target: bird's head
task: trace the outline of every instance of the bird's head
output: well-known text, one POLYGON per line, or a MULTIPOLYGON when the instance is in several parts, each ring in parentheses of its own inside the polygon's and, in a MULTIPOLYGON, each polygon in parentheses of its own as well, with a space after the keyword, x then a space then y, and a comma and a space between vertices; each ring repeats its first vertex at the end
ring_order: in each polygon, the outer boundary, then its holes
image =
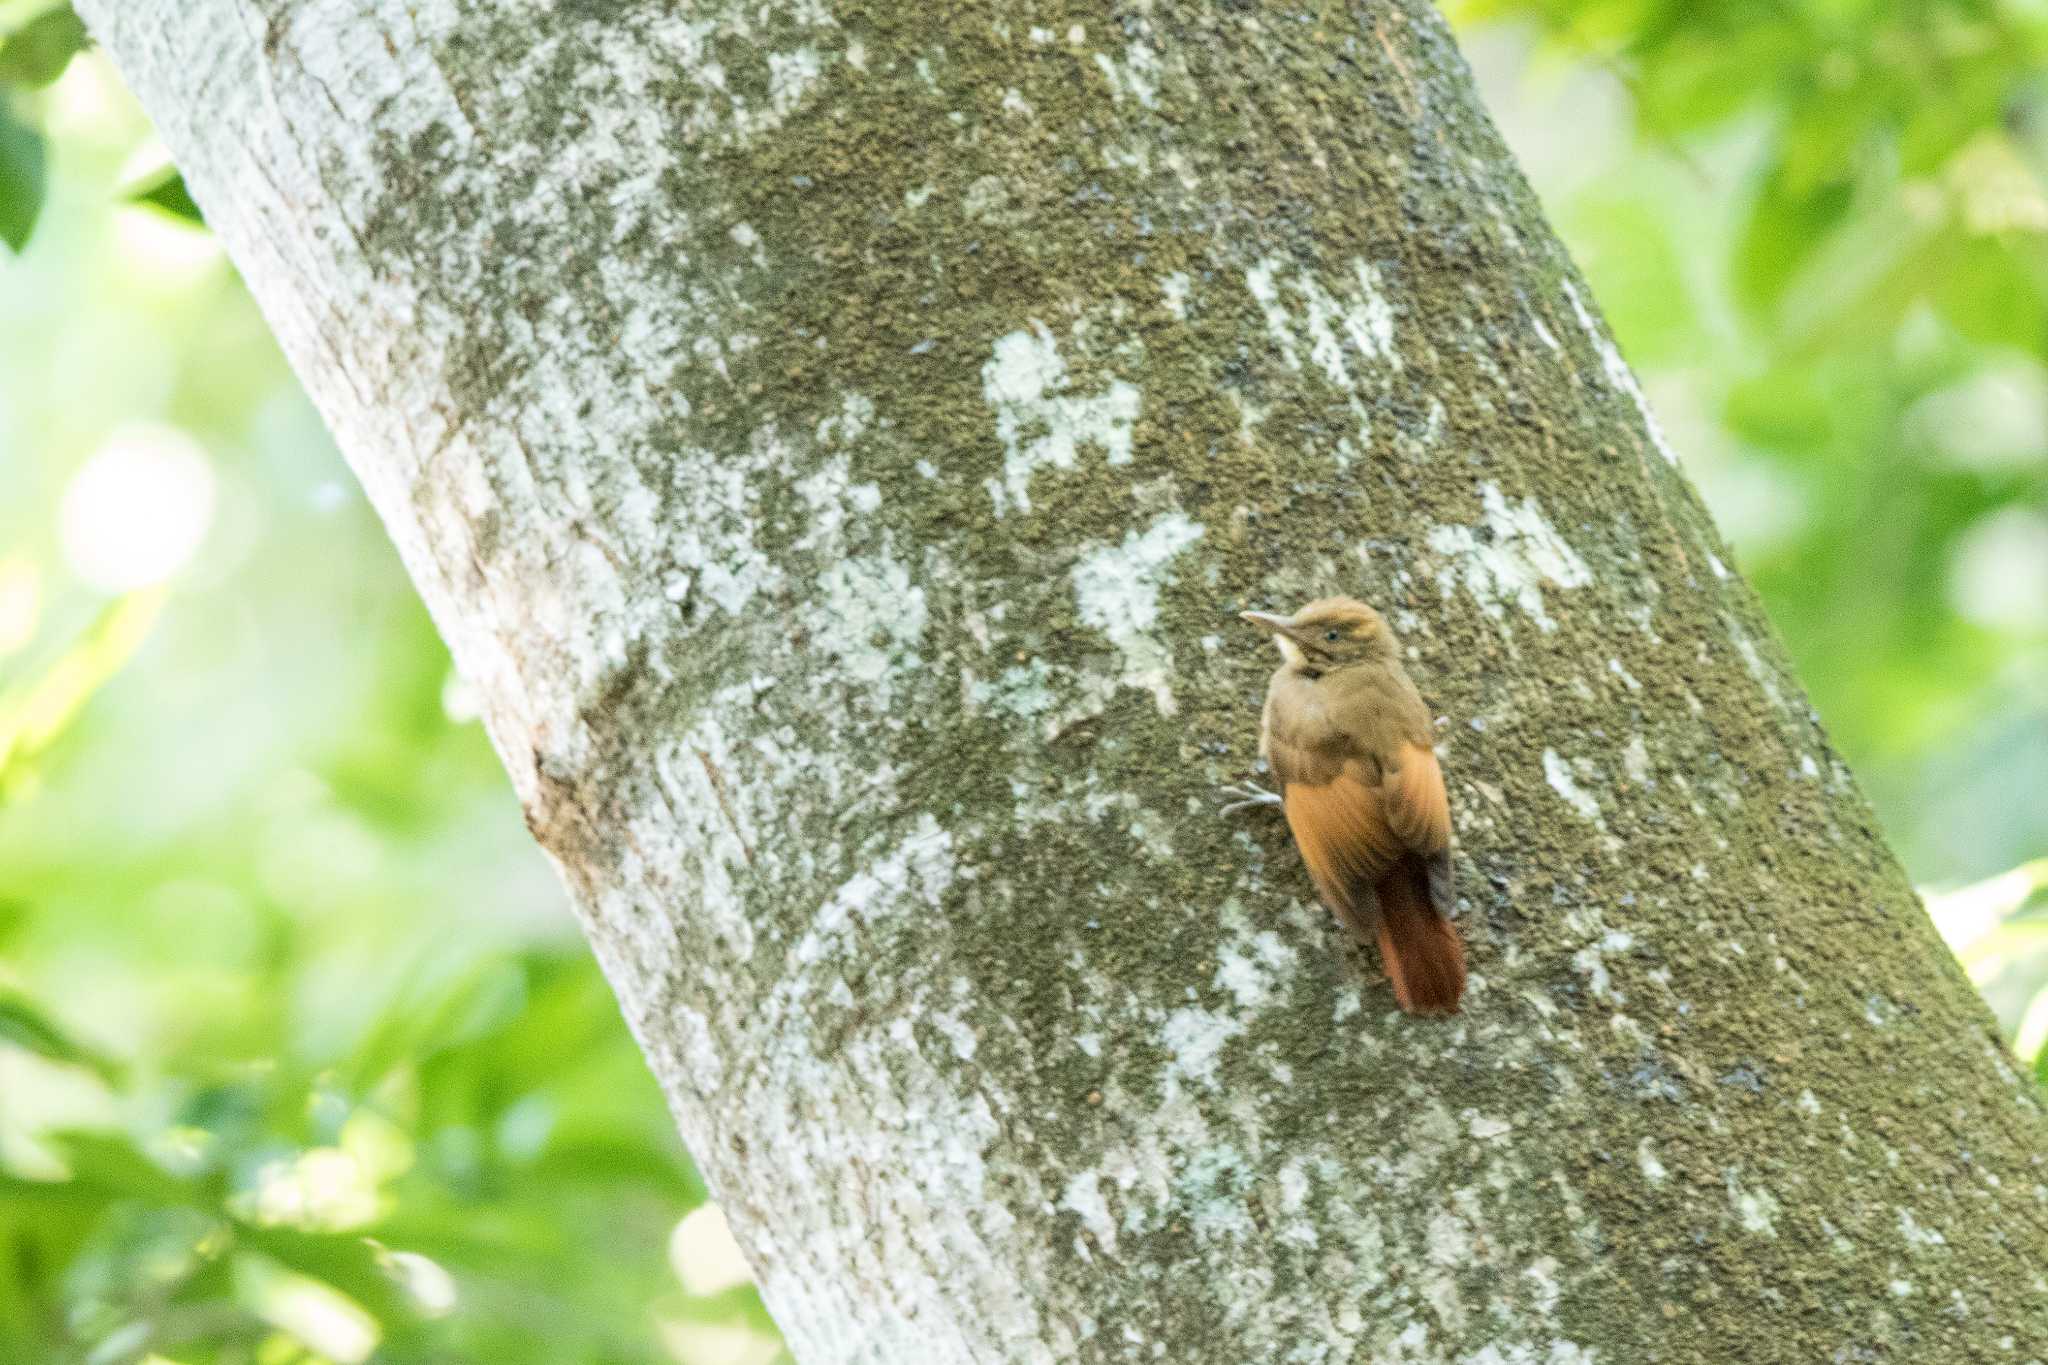
POLYGON ((1240 612, 1240 618, 1269 632, 1284 658, 1293 666, 1314 673, 1324 673, 1355 664, 1398 659, 1397 644, 1384 618, 1374 608, 1348 596, 1314 600, 1287 617, 1255 611, 1240 612))

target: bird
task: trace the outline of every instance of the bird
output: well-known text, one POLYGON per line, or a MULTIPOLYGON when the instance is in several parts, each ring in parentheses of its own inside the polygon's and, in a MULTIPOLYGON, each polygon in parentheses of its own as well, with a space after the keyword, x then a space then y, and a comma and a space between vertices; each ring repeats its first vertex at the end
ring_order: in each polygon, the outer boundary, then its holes
POLYGON ((1260 752, 1279 787, 1278 793, 1248 784, 1225 790, 1237 799, 1223 809, 1279 806, 1322 902, 1362 943, 1376 937, 1397 1004, 1410 1014, 1449 1014, 1458 1011, 1466 983, 1464 943, 1455 925, 1449 807, 1428 708, 1402 664, 1399 644, 1381 613, 1358 599, 1340 596, 1313 600, 1288 616, 1245 610, 1239 618, 1269 633, 1284 661, 1271 677, 1262 715, 1260 752))

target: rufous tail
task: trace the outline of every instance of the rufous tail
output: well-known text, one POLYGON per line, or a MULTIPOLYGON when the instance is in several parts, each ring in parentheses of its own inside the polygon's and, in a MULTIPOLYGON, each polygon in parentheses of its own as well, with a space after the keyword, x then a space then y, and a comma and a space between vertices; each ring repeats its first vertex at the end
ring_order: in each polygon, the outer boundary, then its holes
POLYGON ((1400 1008, 1412 1014, 1456 1013, 1464 991, 1466 976, 1463 943, 1454 923, 1437 914, 1427 898, 1424 868, 1414 859, 1403 859, 1393 873, 1378 883, 1378 939, 1384 966, 1400 1008))

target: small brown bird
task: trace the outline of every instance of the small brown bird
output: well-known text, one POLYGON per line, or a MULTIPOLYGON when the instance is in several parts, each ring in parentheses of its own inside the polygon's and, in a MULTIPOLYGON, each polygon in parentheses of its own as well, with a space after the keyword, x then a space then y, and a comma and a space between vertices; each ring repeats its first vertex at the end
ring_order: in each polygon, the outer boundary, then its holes
POLYGON ((1399 1007, 1411 1013, 1456 1012, 1466 977, 1462 940, 1449 917, 1453 907, 1449 813, 1441 769, 1432 747, 1430 714, 1400 660, 1398 645, 1381 614, 1355 599, 1335 597, 1311 602, 1289 617, 1246 611, 1241 618, 1270 632, 1285 661, 1272 677, 1263 713, 1260 749, 1281 789, 1277 794, 1253 787, 1232 790, 1243 798, 1225 809, 1279 804, 1322 901, 1363 942, 1375 932, 1399 1007))

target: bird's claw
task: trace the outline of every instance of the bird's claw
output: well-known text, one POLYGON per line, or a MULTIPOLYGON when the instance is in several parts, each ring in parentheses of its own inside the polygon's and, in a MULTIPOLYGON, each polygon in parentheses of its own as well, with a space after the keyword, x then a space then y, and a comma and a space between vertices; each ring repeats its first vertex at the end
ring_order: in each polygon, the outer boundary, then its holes
POLYGON ((1232 799, 1220 809, 1219 814, 1228 815, 1243 810, 1261 807, 1278 806, 1282 804, 1281 795, 1252 783, 1235 783, 1222 786, 1219 794, 1232 799))

